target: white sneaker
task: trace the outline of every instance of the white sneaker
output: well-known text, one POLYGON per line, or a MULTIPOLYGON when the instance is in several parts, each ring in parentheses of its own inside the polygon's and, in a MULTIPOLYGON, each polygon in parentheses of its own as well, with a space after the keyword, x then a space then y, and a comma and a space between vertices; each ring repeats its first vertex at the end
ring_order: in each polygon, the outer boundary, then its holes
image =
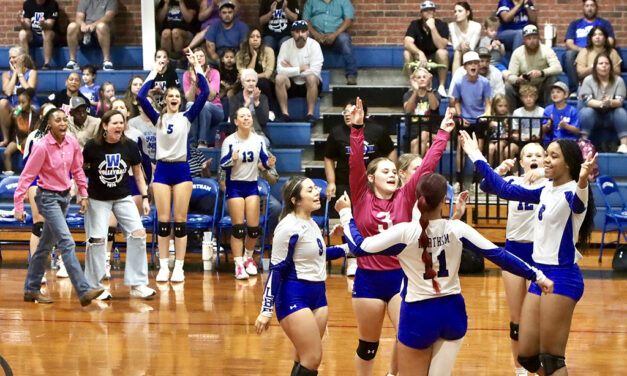
POLYGON ((357 268, 357 262, 356 258, 347 258, 346 275, 349 276, 354 276, 356 272, 357 268))
POLYGON ((170 278, 170 273, 169 268, 167 268, 161 267, 156 277, 156 281, 159 282, 167 282, 170 278))
POLYGON ((627 153, 627 146, 626 144, 622 144, 618 147, 617 152, 618 153, 624 154, 627 153))
POLYGON ((239 280, 242 280, 250 278, 246 271, 244 266, 238 265, 236 265, 235 268, 235 278, 239 280))
POLYGON ((248 258, 244 263, 244 265, 246 273, 250 276, 254 276, 258 274, 258 272, 257 265, 253 259, 254 258, 248 258))
POLYGON ((108 289, 107 291, 106 288, 97 298, 96 296, 96 300, 104 301, 107 300, 111 300, 112 298, 112 296, 108 289))
POLYGON ((143 299, 147 299, 155 295, 156 295, 156 291, 154 289, 150 288, 145 285, 137 285, 139 286, 135 286, 131 287, 130 294, 131 297, 139 298, 143 299))
POLYGON ((45 274, 42 276, 41 283, 42 284, 46 284, 47 282, 47 280, 45 274))
POLYGON ((438 93, 442 98, 446 98, 448 97, 448 93, 446 91, 445 87, 442 85, 441 84, 438 88, 438 93))
POLYGON ((58 264, 59 268, 56 273, 56 277, 59 278, 68 278, 69 276, 63 262, 62 258, 59 258, 58 260, 58 264))
POLYGON ((176 268, 176 266, 173 270, 170 280, 172 282, 184 282, 185 277, 184 276, 184 272, 182 268, 176 268))
POLYGON ((81 68, 75 60, 69 60, 65 67, 64 66, 63 70, 68 71, 77 71, 81 68))

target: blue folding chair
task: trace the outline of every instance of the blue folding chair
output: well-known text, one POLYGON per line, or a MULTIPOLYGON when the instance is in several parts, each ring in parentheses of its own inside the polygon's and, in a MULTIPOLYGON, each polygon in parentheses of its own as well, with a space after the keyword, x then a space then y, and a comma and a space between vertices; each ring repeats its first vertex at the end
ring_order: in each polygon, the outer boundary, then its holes
MULTIPOLYGON (((13 216, 0 216, 0 229, 12 231, 16 229, 27 229, 32 227, 32 217, 30 213, 26 213, 24 222, 17 221, 13 216)), ((19 176, 10 176, 0 180, 0 200, 9 200, 12 202, 19 178, 19 176)), ((4 242, 0 242, 0 260, 2 257, 2 245, 17 245, 28 244, 28 242, 4 242)), ((30 260, 30 253, 29 251, 28 259, 30 260)))
MULTIPOLYGON (((262 227, 262 232, 261 257, 259 265, 263 265, 263 260, 267 233, 268 213, 268 201, 271 189, 269 183, 265 180, 261 178, 258 178, 258 187, 260 198, 260 211, 259 226, 262 227)), ((226 206, 227 207, 225 194, 223 196, 222 208, 220 218, 216 225, 217 234, 216 264, 219 264, 220 260, 221 240, 222 231, 232 229, 231 215, 225 215, 226 206)), ((224 249, 225 257, 227 257, 226 249, 224 249)))
POLYGON ((217 212, 219 193, 220 192, 218 183, 215 179, 209 178, 194 178, 193 181, 192 199, 198 199, 209 200, 212 196, 214 199, 214 203, 211 214, 203 213, 189 213, 187 217, 187 229, 199 229, 205 231, 210 230, 213 236, 216 224, 215 220, 217 212))
POLYGON ((618 233, 617 236, 617 248, 620 243, 620 235, 622 235, 627 243, 627 237, 622 225, 627 224, 627 205, 614 179, 606 175, 604 175, 597 178, 596 182, 606 206, 606 211, 604 220, 602 236, 600 247, 599 263, 600 261, 601 263, 604 245, 604 239, 606 231, 613 231, 613 229, 608 229, 608 225, 616 225, 618 233), (620 204, 620 209, 618 209, 616 204, 620 204), (611 205, 614 201, 615 205, 611 205))

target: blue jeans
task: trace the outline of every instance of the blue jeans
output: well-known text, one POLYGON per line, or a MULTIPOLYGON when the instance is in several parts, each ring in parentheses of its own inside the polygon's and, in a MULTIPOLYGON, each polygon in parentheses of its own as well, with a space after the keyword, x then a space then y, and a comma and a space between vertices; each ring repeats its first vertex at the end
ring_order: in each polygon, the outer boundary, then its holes
POLYGON ((346 76, 352 76, 357 77, 358 72, 356 59, 352 48, 351 39, 350 35, 346 32, 342 32, 337 37, 332 45, 323 45, 323 48, 329 48, 341 53, 342 56, 345 62, 345 66, 346 76))
MULTIPOLYGON (((212 103, 207 101, 204 105, 196 119, 192 122, 189 134, 189 143, 196 145, 201 142, 209 145, 213 145, 215 141, 215 137, 219 122, 223 121, 224 115, 223 108, 212 103)), ((186 110, 192 106, 193 102, 188 102, 186 106, 186 110)))
POLYGON ((568 84, 570 93, 576 93, 578 88, 578 76, 576 71, 575 62, 577 56, 579 51, 573 50, 567 50, 565 54, 564 70, 568 78, 568 84))
POLYGON ((505 45, 507 52, 512 52, 523 44, 522 30, 504 30, 499 32, 497 36, 498 40, 499 40, 505 45))
POLYGON ((622 106, 611 110, 602 111, 589 107, 584 107, 580 109, 578 114, 581 127, 581 133, 586 136, 590 136, 595 128, 597 129, 614 127, 617 133, 619 138, 627 137, 627 112, 622 106))
POLYGON ((39 293, 41 286, 41 280, 45 272, 47 259, 52 247, 56 244, 59 250, 70 279, 76 291, 79 298, 86 294, 91 288, 84 276, 79 262, 75 254, 75 243, 66 222, 66 216, 69 209, 70 197, 69 193, 64 195, 57 192, 46 191, 38 188, 35 199, 38 208, 45 221, 41 237, 36 251, 32 256, 29 265, 24 287, 24 293, 39 293))
POLYGON ((279 56, 278 55, 280 49, 280 46, 287 40, 291 38, 291 36, 289 35, 281 37, 280 37, 273 35, 265 35, 262 40, 262 44, 263 44, 271 48, 275 51, 275 56, 279 56))

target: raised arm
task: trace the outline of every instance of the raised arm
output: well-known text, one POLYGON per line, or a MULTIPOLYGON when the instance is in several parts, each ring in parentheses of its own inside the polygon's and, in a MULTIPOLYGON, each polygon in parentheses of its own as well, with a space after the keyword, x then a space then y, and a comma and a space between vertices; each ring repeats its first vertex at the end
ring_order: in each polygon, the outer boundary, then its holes
POLYGON ((198 115, 202 109, 209 95, 210 91, 209 86, 201 66, 196 60, 195 55, 191 54, 188 57, 189 63, 193 65, 196 73, 197 79, 197 84, 200 89, 200 94, 196 98, 193 104, 184 114, 185 118, 186 116, 191 123, 198 115))
MULTIPOLYGON (((146 115, 154 125, 156 125, 160 115, 152 106, 150 102, 147 100, 147 96, 150 90, 154 83, 154 79, 157 75, 157 71, 153 69, 144 82, 137 95, 137 101, 146 115)), ((158 65, 162 62, 157 62, 158 65)))
POLYGON ((366 169, 364 162, 364 131, 363 127, 364 121, 364 117, 363 106, 360 98, 357 98, 357 104, 351 112, 351 119, 353 126, 351 129, 350 142, 349 169, 349 182, 352 200, 358 201, 366 195, 368 189, 366 169))
MULTIPOLYGON (((410 233, 411 222, 401 223, 393 226, 385 231, 373 236, 368 237, 364 239, 357 227, 353 218, 350 206, 340 210, 340 220, 344 230, 344 234, 350 251, 357 257, 370 256, 374 254, 387 255, 399 255, 407 246, 406 234, 410 233)), ((418 224, 413 223, 414 227, 418 224)))

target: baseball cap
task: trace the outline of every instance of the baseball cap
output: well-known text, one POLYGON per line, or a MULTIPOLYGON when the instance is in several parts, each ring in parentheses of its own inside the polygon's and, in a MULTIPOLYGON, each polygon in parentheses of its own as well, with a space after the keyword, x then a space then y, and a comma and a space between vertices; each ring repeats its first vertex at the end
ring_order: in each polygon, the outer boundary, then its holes
POLYGON ((235 8, 235 4, 230 0, 224 0, 219 3, 219 10, 226 6, 228 6, 232 8, 235 8))
POLYGON ((302 20, 296 20, 291 26, 291 30, 293 31, 304 30, 308 30, 308 26, 306 21, 302 20))
POLYGON ((463 64, 474 61, 480 61, 480 58, 478 53, 474 51, 468 51, 470 52, 466 52, 463 56, 463 64))
POLYGON ((551 88, 558 88, 562 90, 568 97, 569 93, 569 89, 567 84, 561 81, 557 81, 551 85, 551 88))
POLYGON ((490 53, 489 49, 485 47, 478 47, 476 51, 477 53, 480 57, 485 56, 491 56, 490 53))
POLYGON ((87 105, 87 102, 81 97, 72 97, 70 100, 70 110, 73 110, 83 105, 87 105))
POLYGON ((537 34, 538 34, 538 30, 536 26, 531 24, 527 25, 523 28, 523 37, 528 35, 537 34))
POLYGON ((421 11, 431 9, 436 9, 435 3, 431 1, 425 1, 421 3, 420 9, 421 11))

